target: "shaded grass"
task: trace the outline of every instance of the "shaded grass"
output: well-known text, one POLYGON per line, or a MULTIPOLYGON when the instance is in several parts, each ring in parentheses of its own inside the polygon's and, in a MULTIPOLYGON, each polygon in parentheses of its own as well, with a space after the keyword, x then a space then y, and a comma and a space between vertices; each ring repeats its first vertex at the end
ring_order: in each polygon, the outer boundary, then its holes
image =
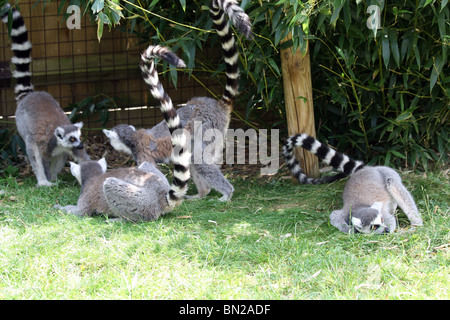
MULTIPOLYGON (((386 236, 344 235, 329 224, 328 215, 332 210, 341 206, 341 195, 345 181, 323 186, 304 186, 292 183, 290 179, 232 178, 236 190, 232 202, 218 203, 219 194, 213 192, 209 198, 196 201, 186 201, 172 213, 157 221, 137 224, 122 222, 108 222, 105 217, 80 218, 65 214, 51 207, 55 204, 76 204, 80 188, 71 176, 62 176, 55 188, 34 188, 35 178, 27 178, 18 183, 13 177, 0 180, 0 186, 5 192, 0 198, 0 299, 446 299, 450 298, 449 229, 449 190, 447 178, 432 173, 425 177, 408 174, 403 177, 406 185, 413 195, 423 216, 425 226, 413 233, 398 233, 386 236)), ((406 217, 399 213, 399 223, 402 228, 408 225, 406 217)))

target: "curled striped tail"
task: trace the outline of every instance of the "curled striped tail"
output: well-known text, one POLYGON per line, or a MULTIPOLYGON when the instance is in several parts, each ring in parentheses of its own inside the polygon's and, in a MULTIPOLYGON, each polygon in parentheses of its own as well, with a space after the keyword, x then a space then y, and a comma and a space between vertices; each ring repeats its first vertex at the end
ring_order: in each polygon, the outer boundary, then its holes
POLYGON ((221 100, 226 106, 232 107, 235 100, 238 94, 239 86, 239 65, 238 67, 239 56, 235 40, 231 29, 225 17, 225 12, 234 25, 245 35, 247 39, 252 39, 251 23, 248 16, 238 4, 236 0, 211 0, 210 12, 213 22, 218 33, 221 44, 224 54, 226 66, 226 71, 227 81, 224 93, 221 100))
POLYGON ((288 138, 283 148, 283 153, 286 162, 293 175, 303 184, 319 184, 330 183, 344 178, 363 168, 365 165, 363 162, 350 159, 347 155, 337 152, 326 145, 320 142, 313 137, 306 134, 297 134, 288 138), (300 147, 309 151, 314 154, 323 162, 331 166, 341 172, 333 176, 328 176, 320 178, 310 178, 304 174, 299 162, 295 159, 294 152, 294 147, 300 147))
POLYGON ((15 92, 16 97, 14 98, 18 101, 35 90, 31 82, 31 73, 30 69, 31 57, 31 50, 32 46, 30 41, 28 39, 28 32, 23 19, 19 11, 9 5, 11 4, 6 4, 4 8, 10 8, 1 18, 3 22, 8 23, 9 18, 12 17, 11 42, 12 40, 11 50, 13 51, 13 55, 11 62, 15 65, 15 69, 11 75, 16 79, 15 92))
POLYGON ((155 67, 154 58, 161 58, 165 60, 170 64, 174 65, 181 68, 187 65, 171 51, 167 48, 162 46, 151 46, 145 50, 141 56, 141 62, 140 66, 144 80, 154 98, 160 101, 161 104, 160 108, 166 121, 172 137, 172 143, 173 147, 171 155, 171 160, 174 164, 173 175, 173 181, 167 196, 167 201, 169 205, 168 212, 180 204, 187 192, 190 175, 189 167, 191 155, 187 147, 187 137, 182 127, 179 117, 172 103, 171 99, 165 91, 159 79, 157 71, 155 67))

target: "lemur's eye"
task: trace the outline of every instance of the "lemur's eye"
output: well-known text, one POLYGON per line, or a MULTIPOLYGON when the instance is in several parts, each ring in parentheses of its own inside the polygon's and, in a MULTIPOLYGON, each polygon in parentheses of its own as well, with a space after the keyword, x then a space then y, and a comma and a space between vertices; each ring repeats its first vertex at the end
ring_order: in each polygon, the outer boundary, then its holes
POLYGON ((372 230, 376 230, 381 227, 380 226, 379 224, 375 224, 371 226, 371 227, 372 230))
POLYGON ((73 143, 74 142, 78 139, 75 139, 77 138, 71 137, 70 136, 69 141, 73 143))

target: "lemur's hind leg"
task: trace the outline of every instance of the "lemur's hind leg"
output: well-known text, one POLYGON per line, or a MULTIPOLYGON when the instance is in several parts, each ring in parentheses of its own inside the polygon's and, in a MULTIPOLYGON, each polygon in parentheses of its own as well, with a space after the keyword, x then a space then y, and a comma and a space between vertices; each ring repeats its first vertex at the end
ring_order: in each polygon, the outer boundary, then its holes
POLYGON ((53 207, 62 211, 66 213, 72 214, 78 216, 83 216, 83 210, 81 210, 78 206, 72 205, 63 206, 59 205, 54 205, 53 207))
POLYGON ((223 195, 218 201, 227 201, 231 199, 234 189, 230 182, 227 180, 220 170, 219 166, 214 164, 193 164, 197 175, 201 176, 202 180, 206 184, 211 188, 213 188, 219 192, 223 195))
POLYGON ((50 161, 49 170, 49 175, 48 177, 50 181, 52 181, 56 179, 58 174, 64 167, 67 158, 65 154, 64 155, 63 153, 53 157, 50 161))
POLYGON ((53 184, 48 181, 45 168, 44 167, 43 160, 39 148, 35 143, 31 141, 27 141, 26 145, 26 149, 29 161, 34 172, 36 176, 37 182, 37 186, 52 186, 53 184))
POLYGON ((396 227, 396 220, 395 216, 389 213, 384 213, 383 216, 384 222, 383 222, 386 227, 388 228, 388 232, 391 233, 392 233, 395 231, 396 227))
POLYGON ((190 165, 191 176, 193 181, 196 186, 197 190, 197 194, 195 195, 188 195, 187 194, 186 199, 192 200, 196 199, 200 199, 206 196, 210 193, 211 188, 209 186, 202 177, 203 176, 199 175, 193 164, 190 165))
POLYGON ((390 194, 394 199, 406 215, 410 221, 413 226, 422 226, 423 222, 415 202, 413 198, 409 192, 404 186, 401 181, 401 178, 398 173, 391 169, 386 167, 382 167, 377 169, 379 169, 385 180, 386 184, 386 188, 390 194))
POLYGON ((334 210, 330 215, 330 223, 334 226, 341 231, 345 233, 351 233, 352 229, 349 225, 348 222, 348 213, 343 210, 334 210))

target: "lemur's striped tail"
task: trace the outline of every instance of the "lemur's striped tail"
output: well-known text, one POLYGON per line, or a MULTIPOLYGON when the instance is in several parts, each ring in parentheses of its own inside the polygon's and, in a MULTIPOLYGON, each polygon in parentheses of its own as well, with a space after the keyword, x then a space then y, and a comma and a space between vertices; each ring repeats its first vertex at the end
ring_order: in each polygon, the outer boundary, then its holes
POLYGON ((218 33, 224 54, 226 66, 226 71, 227 81, 224 93, 221 99, 225 106, 232 107, 235 99, 237 97, 239 88, 239 68, 238 64, 239 60, 239 56, 233 34, 228 22, 225 18, 225 13, 226 13, 235 26, 245 35, 247 39, 252 39, 251 23, 248 16, 238 4, 236 0, 211 0, 210 12, 213 22, 218 33))
POLYGON ((170 64, 174 65, 181 68, 186 66, 183 60, 179 59, 172 51, 165 47, 151 45, 145 50, 141 56, 141 62, 140 66, 144 80, 154 98, 160 101, 161 105, 160 108, 166 121, 172 137, 172 142, 173 148, 171 156, 171 160, 174 164, 173 175, 173 180, 167 199, 169 206, 168 211, 180 204, 187 192, 188 188, 188 182, 190 178, 190 173, 189 168, 191 155, 187 147, 187 138, 175 108, 173 106, 171 99, 165 91, 159 79, 157 71, 155 67, 154 58, 161 58, 165 60, 170 64))
POLYGON ((9 5, 11 4, 6 4, 4 8, 10 8, 1 18, 3 22, 7 23, 10 16, 12 19, 11 39, 12 43, 11 48, 14 54, 11 61, 15 66, 15 69, 11 75, 16 79, 15 91, 16 99, 17 101, 34 91, 34 87, 31 83, 31 73, 30 69, 31 57, 31 50, 32 46, 30 41, 28 39, 28 33, 23 19, 19 11, 9 5))
POLYGON ((293 175, 298 179, 300 183, 307 184, 319 184, 330 183, 344 178, 363 168, 365 165, 363 162, 350 159, 347 155, 337 152, 326 145, 320 142, 313 137, 306 134, 297 134, 288 138, 283 148, 283 154, 287 164, 293 175), (309 151, 314 154, 323 162, 331 166, 341 172, 335 175, 318 178, 310 178, 304 174, 299 162, 295 159, 294 152, 294 147, 300 147, 309 151))

